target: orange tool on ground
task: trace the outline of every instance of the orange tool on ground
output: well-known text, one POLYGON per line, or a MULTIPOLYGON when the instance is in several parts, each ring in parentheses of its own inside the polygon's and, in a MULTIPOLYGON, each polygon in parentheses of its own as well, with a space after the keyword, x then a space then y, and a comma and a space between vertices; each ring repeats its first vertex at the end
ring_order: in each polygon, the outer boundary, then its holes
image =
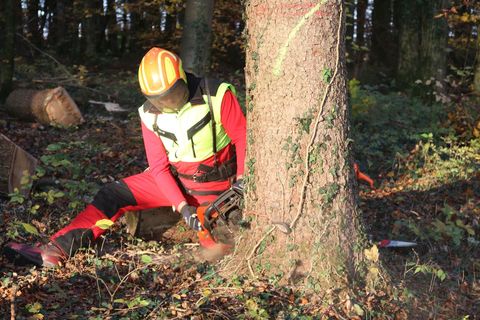
POLYGON ((357 180, 362 181, 364 181, 369 184, 370 188, 374 190, 376 189, 374 185, 374 181, 367 175, 360 171, 359 167, 357 163, 354 163, 354 169, 357 180))

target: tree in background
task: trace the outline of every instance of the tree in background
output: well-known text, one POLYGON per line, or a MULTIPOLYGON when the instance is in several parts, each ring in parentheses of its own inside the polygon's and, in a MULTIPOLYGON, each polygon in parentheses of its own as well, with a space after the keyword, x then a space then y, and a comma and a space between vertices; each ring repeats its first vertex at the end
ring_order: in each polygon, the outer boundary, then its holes
POLYGON ((0 101, 6 98, 12 87, 12 80, 14 68, 15 44, 15 15, 13 14, 18 6, 20 5, 18 0, 6 0, 0 2, 0 80, 0 101))
POLYGON ((246 215, 254 218, 251 230, 241 238, 235 257, 229 264, 235 271, 242 267, 253 275, 277 276, 293 284, 306 285, 311 290, 324 290, 332 286, 344 285, 346 279, 352 279, 359 262, 360 234, 356 203, 353 165, 350 149, 345 60, 345 12, 342 1, 332 0, 313 3, 309 1, 281 2, 274 0, 251 0, 246 3, 247 47, 246 81, 247 93, 248 153, 246 167, 246 215))
POLYGON ((399 54, 397 74, 397 80, 399 85, 405 87, 411 86, 415 80, 426 80, 432 77, 439 81, 443 81, 446 73, 446 58, 447 50, 448 28, 446 20, 442 18, 435 18, 435 15, 448 5, 446 0, 437 1, 431 0, 420 1, 412 0, 399 1, 397 8, 400 9, 398 21, 400 22, 399 31, 399 54))
POLYGON ((372 31, 371 42, 370 61, 370 65, 383 71, 390 71, 387 73, 391 74, 395 68, 395 61, 394 57, 395 49, 395 44, 392 40, 392 1, 378 0, 374 1, 372 16, 372 31))
POLYGON ((187 0, 186 13, 180 52, 185 70, 198 76, 203 75, 209 70, 210 64, 211 47, 212 41, 212 21, 214 0, 187 0))

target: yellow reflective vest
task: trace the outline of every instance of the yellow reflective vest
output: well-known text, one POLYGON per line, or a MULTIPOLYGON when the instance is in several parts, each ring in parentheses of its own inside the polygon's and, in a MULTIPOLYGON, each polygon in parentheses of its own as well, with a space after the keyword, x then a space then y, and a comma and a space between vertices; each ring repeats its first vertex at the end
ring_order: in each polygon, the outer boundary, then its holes
POLYGON ((216 139, 216 150, 220 151, 229 144, 231 140, 226 133, 221 122, 221 106, 224 95, 228 89, 235 94, 235 89, 231 84, 225 83, 219 83, 208 79, 213 115, 210 111, 204 79, 202 79, 193 97, 176 113, 154 113, 148 112, 144 104, 139 109, 139 113, 142 121, 147 128, 155 133, 162 141, 167 152, 168 156, 170 162, 200 162, 214 155, 212 125, 212 120, 215 121, 216 139))

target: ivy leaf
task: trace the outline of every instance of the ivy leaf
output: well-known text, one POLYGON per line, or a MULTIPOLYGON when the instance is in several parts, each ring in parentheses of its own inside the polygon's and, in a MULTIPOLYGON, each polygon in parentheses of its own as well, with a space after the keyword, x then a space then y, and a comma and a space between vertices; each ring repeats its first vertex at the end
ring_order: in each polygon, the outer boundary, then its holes
POLYGON ((328 69, 324 69, 322 73, 323 81, 326 83, 330 83, 330 81, 332 77, 332 70, 327 68, 328 69))
POLYGON ((37 313, 42 309, 42 305, 40 303, 36 302, 32 304, 28 304, 26 307, 27 311, 31 313, 37 313))
POLYGON ((148 264, 152 262, 153 260, 151 256, 147 255, 142 255, 141 258, 142 263, 148 264))
POLYGON ((32 225, 27 223, 21 223, 22 226, 27 233, 39 236, 38 230, 32 225))

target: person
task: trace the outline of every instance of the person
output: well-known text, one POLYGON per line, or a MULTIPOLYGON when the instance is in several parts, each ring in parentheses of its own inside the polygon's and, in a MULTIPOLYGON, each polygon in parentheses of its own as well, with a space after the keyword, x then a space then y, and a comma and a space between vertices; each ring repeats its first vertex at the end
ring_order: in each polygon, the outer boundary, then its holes
POLYGON ((141 90, 146 99, 145 103, 138 109, 141 121, 142 134, 149 167, 146 171, 103 186, 95 196, 92 202, 67 225, 52 236, 47 244, 30 245, 12 242, 4 247, 10 256, 14 255, 38 266, 51 267, 60 265, 80 248, 88 246, 96 240, 120 217, 127 211, 133 211, 165 206, 171 206, 182 215, 187 225, 196 231, 200 230, 201 226, 195 212, 199 205, 213 200, 232 185, 242 183, 246 144, 246 121, 235 95, 235 89, 231 84, 208 78, 199 78, 183 70, 181 59, 174 53, 155 46, 147 52, 141 61, 138 72, 138 78, 141 90))

